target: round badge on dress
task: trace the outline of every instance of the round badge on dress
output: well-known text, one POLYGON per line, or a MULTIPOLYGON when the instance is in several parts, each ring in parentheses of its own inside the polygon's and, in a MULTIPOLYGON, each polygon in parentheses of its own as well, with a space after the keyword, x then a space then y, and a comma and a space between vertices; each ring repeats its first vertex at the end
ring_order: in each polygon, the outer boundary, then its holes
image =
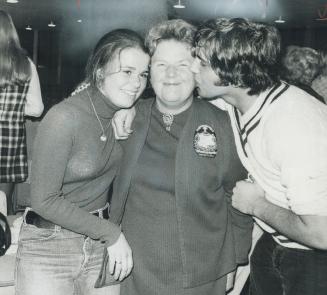
POLYGON ((211 126, 207 125, 200 125, 196 130, 194 134, 193 145, 195 150, 198 155, 205 157, 215 157, 217 153, 217 142, 216 135, 213 128, 211 126))

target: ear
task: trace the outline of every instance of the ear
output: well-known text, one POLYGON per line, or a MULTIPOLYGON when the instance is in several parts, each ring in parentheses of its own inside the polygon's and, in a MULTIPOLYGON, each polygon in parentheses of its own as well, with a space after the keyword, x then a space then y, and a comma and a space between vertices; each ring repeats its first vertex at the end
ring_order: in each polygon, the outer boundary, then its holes
POLYGON ((96 72, 96 77, 97 81, 102 80, 104 78, 103 71, 102 69, 98 69, 96 72))
POLYGON ((104 77, 103 72, 103 70, 102 69, 98 69, 96 72, 96 86, 99 88, 101 88, 101 86, 103 82, 104 77))

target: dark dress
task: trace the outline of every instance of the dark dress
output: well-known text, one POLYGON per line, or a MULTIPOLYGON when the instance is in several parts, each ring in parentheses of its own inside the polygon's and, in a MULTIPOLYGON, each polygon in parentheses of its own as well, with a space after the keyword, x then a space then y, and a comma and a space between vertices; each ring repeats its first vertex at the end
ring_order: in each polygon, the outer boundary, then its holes
POLYGON ((182 265, 177 218, 175 194, 175 156, 179 138, 187 118, 189 110, 175 116, 170 132, 165 130, 161 113, 153 106, 151 122, 146 141, 137 163, 135 173, 132 178, 129 196, 126 204, 122 227, 125 235, 133 251, 134 268, 131 275, 121 285, 121 295, 144 295, 167 294, 171 295, 220 294, 221 286, 225 281, 220 280, 192 288, 182 288, 182 265))
POLYGON ((29 80, 25 84, 12 84, 0 88, 0 183, 21 182, 27 178, 28 174, 27 154, 26 137, 25 124, 24 109, 26 101, 26 97, 29 85, 29 80))

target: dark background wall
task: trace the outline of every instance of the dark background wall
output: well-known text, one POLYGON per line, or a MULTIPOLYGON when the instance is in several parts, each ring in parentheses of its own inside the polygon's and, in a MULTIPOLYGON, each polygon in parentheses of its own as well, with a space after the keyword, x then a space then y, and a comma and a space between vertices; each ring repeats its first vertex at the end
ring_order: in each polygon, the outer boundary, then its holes
MULTIPOLYGON (((34 31, 19 30, 19 33, 22 45, 28 52, 32 59, 34 51, 37 50, 37 64, 45 107, 46 111, 53 105, 69 95, 74 88, 84 77, 84 69, 90 50, 84 52, 76 55, 71 54, 68 56, 63 55, 62 36, 61 31, 39 31, 37 37, 34 31), (33 50, 34 38, 38 38, 37 48, 33 50)), ((280 29, 282 36, 283 46, 292 45, 306 46, 321 50, 327 50, 327 29, 323 28, 290 28, 286 29, 280 29)))

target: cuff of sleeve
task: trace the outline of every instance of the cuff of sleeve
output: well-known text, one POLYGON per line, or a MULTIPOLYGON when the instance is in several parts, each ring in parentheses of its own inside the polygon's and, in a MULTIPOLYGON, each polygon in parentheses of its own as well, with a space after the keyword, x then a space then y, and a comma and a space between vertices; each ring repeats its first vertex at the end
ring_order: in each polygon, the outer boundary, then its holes
MULTIPOLYGON (((112 224, 110 227, 110 229, 106 235, 102 238, 101 239, 100 238, 101 242, 105 243, 106 247, 113 245, 118 239, 121 233, 121 230, 119 226, 115 224, 112 224)), ((109 225, 108 226, 109 228, 109 225)))
MULTIPOLYGON (((296 174, 295 175, 293 180, 288 183, 286 194, 286 198, 288 202, 288 206, 290 210, 299 215, 320 215, 324 216, 327 215, 327 175, 323 174, 311 173, 312 176, 303 176, 295 178, 296 174)), ((309 172, 306 173, 309 175, 309 172)))
POLYGON ((294 212, 295 214, 300 215, 312 215, 323 216, 327 216, 327 196, 325 197, 321 197, 318 199, 313 200, 309 200, 309 202, 297 203, 290 203, 290 210, 294 212))

